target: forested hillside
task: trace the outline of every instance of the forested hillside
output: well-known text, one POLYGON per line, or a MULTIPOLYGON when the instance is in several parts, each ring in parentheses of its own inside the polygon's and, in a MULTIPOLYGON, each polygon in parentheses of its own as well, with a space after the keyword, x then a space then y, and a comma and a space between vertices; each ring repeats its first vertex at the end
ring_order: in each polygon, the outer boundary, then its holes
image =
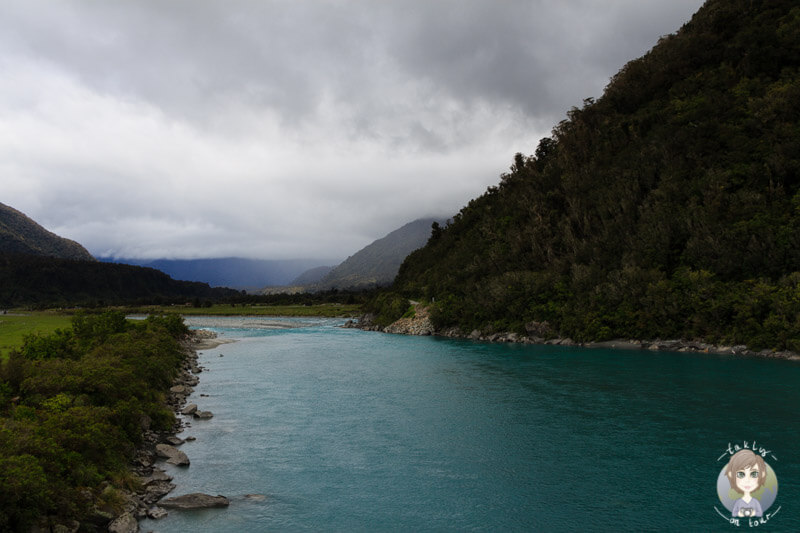
POLYGON ((218 300, 239 295, 237 291, 221 288, 212 288, 206 283, 178 281, 155 269, 128 265, 103 263, 95 261, 80 261, 30 255, 0 254, 0 309, 18 306, 86 306, 149 303, 182 303, 199 299, 218 300))
MULTIPOLYGON (((573 108, 529 157, 518 153, 500 183, 469 203, 445 228, 435 231, 427 245, 404 261, 394 286, 397 296, 435 300, 431 315, 437 327, 458 326, 464 329, 535 331, 583 340, 614 338, 693 338, 761 347, 800 350, 800 56, 800 6, 795 0, 709 0, 678 33, 664 37, 648 54, 623 66, 598 100, 587 99, 580 108, 573 108)), ((384 294, 374 307, 385 314, 394 298, 384 294)))
POLYGON ((93 261, 95 259, 91 255, 83 246, 76 242, 59 236, 47 230, 21 212, 0 202, 0 253, 8 253, 42 255, 69 259, 93 261))

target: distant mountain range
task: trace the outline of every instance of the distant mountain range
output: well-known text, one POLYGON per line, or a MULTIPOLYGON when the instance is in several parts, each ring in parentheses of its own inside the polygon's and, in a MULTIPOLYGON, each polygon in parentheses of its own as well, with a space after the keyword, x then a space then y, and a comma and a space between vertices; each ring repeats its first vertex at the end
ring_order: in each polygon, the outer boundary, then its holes
MULTIPOLYGON (((166 278, 235 289, 255 289, 289 287, 302 291, 314 291, 334 289, 360 289, 392 284, 402 262, 411 252, 424 246, 430 237, 433 223, 441 220, 426 218, 413 221, 377 240, 349 257, 337 266, 320 266, 336 264, 335 260, 304 259, 284 260, 266 260, 239 258, 219 258, 188 260, 117 258, 101 257, 99 262, 125 266, 144 267, 148 270, 157 270, 166 275, 155 292, 167 296, 173 290, 167 287, 166 278)), ((97 261, 81 244, 52 233, 16 209, 0 203, 0 254, 8 256, 40 256, 77 261, 97 261)), ((138 273, 149 279, 144 285, 154 288, 152 272, 130 268, 114 268, 89 269, 96 275, 118 277, 125 275, 136 277, 138 273)), ((83 274, 86 268, 72 265, 67 273, 66 263, 58 263, 62 274, 85 285, 89 278, 83 274)), ((34 288, 27 288, 25 301, 42 301, 34 288)), ((92 288, 81 288, 81 300, 90 299, 92 288)), ((57 290, 60 299, 68 299, 69 289, 62 287, 57 290)), ((105 290, 102 299, 110 301, 117 299, 113 293, 105 290)), ((44 262, 25 260, 33 268, 43 268, 44 262)), ((182 297, 191 294, 192 290, 182 287, 176 293, 182 297)), ((23 273, 15 268, 13 278, 20 282, 23 273)), ((211 295, 201 290, 202 297, 211 295)), ((14 262, 6 261, 6 268, 14 262)), ((7 295, 9 300, 18 300, 7 295)), ((125 293, 124 298, 133 296, 125 293)))
POLYGON ((76 242, 59 236, 49 231, 21 212, 0 202, 0 252, 45 256, 77 260, 94 261, 93 256, 82 246, 76 242))
POLYGON ((443 222, 432 217, 413 221, 377 240, 351 256, 337 266, 320 266, 337 264, 335 260, 296 259, 292 260, 267 260, 236 258, 222 258, 183 260, 153 260, 101 257, 99 261, 148 267, 162 271, 175 279, 203 282, 215 287, 225 287, 250 290, 267 288, 267 293, 283 292, 282 286, 298 291, 314 291, 334 289, 360 289, 391 284, 397 274, 400 265, 409 253, 425 245, 430 236, 433 222, 443 222))
POLYGON ((175 279, 204 282, 216 287, 228 287, 238 289, 258 289, 267 286, 283 286, 291 283, 303 273, 326 262, 333 264, 333 260, 306 259, 284 260, 266 260, 239 258, 221 258, 186 260, 175 260, 161 259, 157 260, 106 258, 98 258, 102 261, 149 267, 162 271, 175 279))
POLYGON ((411 252, 424 246, 430 237, 433 223, 443 223, 442 219, 424 218, 411 222, 375 241, 351 256, 309 287, 313 290, 338 289, 357 289, 388 285, 392 283, 403 261, 411 252))

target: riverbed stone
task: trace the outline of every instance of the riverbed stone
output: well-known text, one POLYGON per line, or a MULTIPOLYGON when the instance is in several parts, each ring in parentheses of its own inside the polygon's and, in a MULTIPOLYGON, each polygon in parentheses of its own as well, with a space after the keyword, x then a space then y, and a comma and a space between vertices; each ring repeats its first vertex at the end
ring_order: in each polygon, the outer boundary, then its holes
POLYGON ((187 510, 194 509, 200 509, 222 507, 227 507, 230 503, 229 499, 221 495, 213 496, 202 493, 193 493, 166 499, 160 502, 161 507, 187 510))
POLYGON ((168 512, 163 508, 158 506, 154 506, 147 510, 147 516, 151 519, 158 520, 163 518, 167 516, 168 512))
POLYGON ((197 404, 193 403, 191 403, 185 406, 181 411, 182 415, 190 415, 194 414, 197 410, 198 408, 197 404))
POLYGON ((179 466, 188 466, 190 462, 187 455, 173 446, 168 444, 156 444, 156 453, 161 457, 167 459, 167 463, 179 466))
POLYGON ((108 530, 109 533, 138 533, 139 529, 138 522, 132 513, 125 513, 109 523, 108 530))

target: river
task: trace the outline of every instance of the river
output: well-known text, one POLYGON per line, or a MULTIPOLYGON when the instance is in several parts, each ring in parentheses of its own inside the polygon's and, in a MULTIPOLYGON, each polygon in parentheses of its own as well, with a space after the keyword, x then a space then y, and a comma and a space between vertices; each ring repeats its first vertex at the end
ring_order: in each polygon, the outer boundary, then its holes
POLYGON ((800 531, 800 421, 800 364, 792 361, 700 354, 483 343, 442 338, 402 336, 340 328, 341 319, 212 318, 188 318, 192 327, 207 327, 236 342, 201 351, 200 363, 205 369, 190 401, 215 414, 211 420, 191 420, 182 435, 197 438, 180 446, 193 462, 188 469, 163 465, 178 487, 169 496, 195 492, 226 495, 231 501, 229 508, 190 512, 172 511, 165 519, 141 521, 142 530, 164 532, 359 531, 719 531, 752 529, 757 519, 739 518, 737 527, 717 492, 718 479, 735 447, 755 448, 773 471, 763 501, 774 499, 757 526, 763 531, 800 531))

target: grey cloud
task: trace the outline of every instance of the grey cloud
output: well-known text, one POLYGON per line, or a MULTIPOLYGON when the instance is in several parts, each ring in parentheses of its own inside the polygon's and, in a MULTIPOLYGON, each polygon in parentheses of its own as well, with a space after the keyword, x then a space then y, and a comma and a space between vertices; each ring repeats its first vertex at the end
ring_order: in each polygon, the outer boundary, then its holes
POLYGON ((378 1, 146 0, 111 2, 84 0, 10 0, 0 5, 0 64, 7 76, 0 90, 0 169, 15 180, 2 200, 97 251, 171 257, 230 255, 281 257, 346 255, 412 219, 428 215, 449 216, 499 178, 516 151, 532 152, 537 140, 585 97, 598 97, 610 77, 627 61, 644 53, 663 34, 675 31, 700 5, 702 0, 394 0, 378 1))

